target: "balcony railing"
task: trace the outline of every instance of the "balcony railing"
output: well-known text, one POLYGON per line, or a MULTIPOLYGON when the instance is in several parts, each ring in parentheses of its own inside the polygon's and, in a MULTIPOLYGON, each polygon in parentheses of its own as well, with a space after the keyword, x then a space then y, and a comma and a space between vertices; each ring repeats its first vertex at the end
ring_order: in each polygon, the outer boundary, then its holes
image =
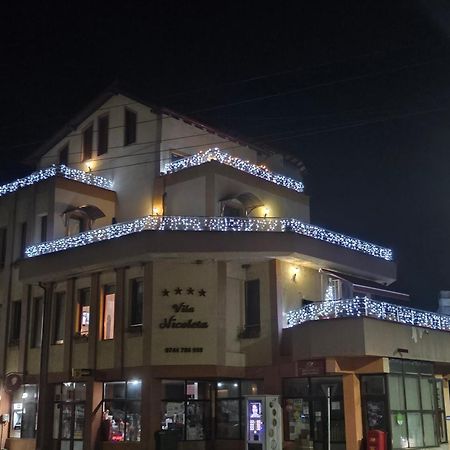
POLYGON ((364 317, 373 318, 397 323, 443 331, 450 331, 450 316, 435 313, 417 309, 410 308, 383 302, 372 300, 366 297, 357 297, 352 299, 318 302, 310 304, 302 308, 290 311, 285 316, 285 327, 287 328, 302 324, 306 322, 328 319, 334 319, 364 317))
POLYGON ((113 182, 106 178, 62 165, 53 165, 47 168, 38 170, 23 178, 18 179, 10 183, 0 186, 0 196, 15 192, 20 189, 34 184, 50 178, 58 176, 83 183, 111 190, 113 186, 113 182))
POLYGON ((92 243, 104 241, 147 230, 154 231, 180 231, 215 232, 291 232, 323 241, 387 260, 393 260, 392 250, 367 242, 324 229, 292 218, 259 218, 217 217, 192 217, 170 216, 146 216, 132 221, 115 224, 81 233, 76 235, 34 245, 27 247, 25 253, 27 257, 32 257, 87 245, 92 243))

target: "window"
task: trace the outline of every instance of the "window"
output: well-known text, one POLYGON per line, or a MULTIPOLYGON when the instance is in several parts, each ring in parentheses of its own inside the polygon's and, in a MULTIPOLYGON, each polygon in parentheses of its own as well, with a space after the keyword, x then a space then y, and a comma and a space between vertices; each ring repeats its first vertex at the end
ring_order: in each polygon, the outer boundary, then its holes
POLYGON ((0 227, 0 267, 1 269, 4 265, 6 260, 6 256, 7 236, 7 231, 6 227, 2 227, 1 229, 0 227))
POLYGON ((104 384, 103 409, 103 417, 101 431, 103 441, 110 441, 121 442, 125 441, 138 442, 141 440, 141 398, 142 384, 140 380, 133 380, 131 381, 109 382, 104 384))
POLYGON ((82 160, 83 162, 91 159, 92 157, 93 145, 93 126, 92 124, 86 128, 83 132, 82 139, 82 160))
POLYGON ((18 345, 20 337, 21 321, 21 300, 17 301, 13 301, 11 305, 11 315, 10 330, 9 343, 12 345, 18 345))
POLYGON ((48 217, 47 215, 44 215, 40 216, 40 241, 43 242, 47 241, 47 233, 48 217))
POLYGON ((65 450, 83 450, 83 444, 85 417, 86 383, 80 383, 67 382, 55 386, 55 392, 53 408, 53 429, 52 436, 57 442, 54 448, 65 450))
POLYGON ((69 155, 69 147, 70 146, 66 145, 59 151, 59 164, 62 165, 68 165, 69 155))
POLYGON ((77 317, 76 332, 81 336, 89 336, 90 306, 90 288, 79 289, 78 296, 78 312, 77 317))
POLYGON ((33 299, 32 314, 31 329, 30 344, 32 348, 36 348, 41 347, 42 336, 43 318, 43 297, 38 297, 33 299))
POLYGON ((109 340, 114 338, 115 309, 115 286, 111 285, 104 287, 103 312, 103 340, 109 340))
POLYGON ((137 129, 137 114, 129 109, 125 109, 125 128, 124 145, 126 146, 135 143, 137 139, 136 137, 137 129))
POLYGON ((97 152, 98 156, 107 153, 108 149, 108 145, 109 123, 109 115, 104 115, 98 118, 98 147, 97 152))
POLYGON ((38 385, 24 385, 12 394, 11 410, 10 421, 11 419, 10 432, 10 437, 14 438, 31 439, 36 438, 37 414, 38 392, 38 385))
POLYGON ((19 255, 20 257, 24 257, 27 240, 27 222, 22 222, 20 228, 20 244, 19 255))
POLYGON ((65 292, 57 292, 54 297, 53 318, 53 344, 63 344, 64 342, 65 305, 65 292))
POLYGON ((176 431, 180 440, 206 440, 211 437, 213 424, 215 427, 215 438, 220 439, 243 439, 245 427, 244 396, 262 394, 261 382, 257 380, 230 380, 216 381, 194 380, 162 380, 163 394, 161 409, 161 429, 176 431))
POLYGON ((438 380, 433 377, 431 364, 415 361, 390 360, 390 367, 391 373, 387 376, 389 399, 389 407, 393 448, 418 448, 439 446, 439 443, 447 440, 446 433, 442 430, 441 417, 445 414, 443 410, 443 402, 439 400, 439 393, 438 380))
POLYGON ((132 280, 131 281, 130 317, 130 326, 132 327, 141 326, 143 322, 143 278, 137 278, 132 280))
POLYGON ((260 279, 250 280, 245 282, 245 320, 244 329, 240 337, 243 338, 255 338, 259 337, 260 333, 260 279))

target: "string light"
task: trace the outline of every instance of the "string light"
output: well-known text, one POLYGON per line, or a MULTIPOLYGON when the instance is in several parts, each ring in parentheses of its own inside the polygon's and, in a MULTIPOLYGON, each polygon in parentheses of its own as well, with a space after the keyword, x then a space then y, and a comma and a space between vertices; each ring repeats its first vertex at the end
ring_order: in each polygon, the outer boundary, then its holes
POLYGON ((7 184, 0 186, 0 196, 15 192, 19 189, 42 181, 57 176, 61 176, 68 179, 111 190, 113 186, 113 182, 106 178, 88 173, 62 165, 52 165, 50 167, 36 171, 28 176, 7 184))
POLYGON ((368 317, 397 323, 443 331, 450 331, 450 316, 401 306, 379 301, 372 300, 366 297, 357 297, 350 299, 333 301, 317 302, 308 305, 302 308, 290 311, 285 314, 286 324, 286 329, 306 322, 327 319, 337 319, 349 317, 368 317))
POLYGON ((26 248, 25 255, 31 257, 78 247, 94 243, 122 237, 130 234, 148 230, 168 231, 227 232, 233 231, 238 232, 292 232, 381 258, 389 261, 393 259, 392 250, 370 243, 353 238, 312 225, 304 223, 297 219, 257 218, 219 217, 198 217, 164 216, 150 215, 127 222, 119 223, 59 239, 30 246, 26 248))
POLYGON ((264 166, 260 166, 230 155, 222 151, 218 148, 210 149, 205 152, 201 152, 180 160, 166 164, 163 173, 166 174, 177 172, 187 168, 197 166, 214 160, 237 169, 271 182, 299 192, 304 192, 304 186, 302 182, 293 179, 270 171, 264 166))

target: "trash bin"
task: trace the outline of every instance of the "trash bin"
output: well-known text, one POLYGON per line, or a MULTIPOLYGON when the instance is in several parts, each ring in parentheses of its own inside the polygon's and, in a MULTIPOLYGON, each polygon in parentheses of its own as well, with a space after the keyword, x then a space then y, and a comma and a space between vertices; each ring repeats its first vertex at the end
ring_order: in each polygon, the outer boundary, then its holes
POLYGON ((178 442, 180 438, 180 433, 176 430, 160 430, 155 433, 155 444, 156 450, 177 450, 178 442))

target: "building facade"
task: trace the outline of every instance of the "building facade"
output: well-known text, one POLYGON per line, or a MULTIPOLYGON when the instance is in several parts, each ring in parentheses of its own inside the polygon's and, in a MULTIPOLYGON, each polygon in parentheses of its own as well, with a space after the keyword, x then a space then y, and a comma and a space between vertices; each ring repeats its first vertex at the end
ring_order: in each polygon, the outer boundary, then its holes
POLYGON ((105 449, 152 449, 168 445, 175 438, 179 449, 244 449, 244 396, 274 394, 281 396, 284 412, 284 447, 325 450, 330 438, 332 449, 360 449, 370 429, 386 431, 389 448, 447 447, 448 375, 450 366, 448 317, 407 308, 408 296, 388 289, 395 278, 395 263, 389 249, 310 224, 309 203, 301 177, 301 163, 294 158, 254 148, 168 110, 158 109, 125 93, 109 92, 99 98, 35 153, 36 169, 31 175, 0 188, 0 302, 1 444, 9 449, 72 450, 105 449))

